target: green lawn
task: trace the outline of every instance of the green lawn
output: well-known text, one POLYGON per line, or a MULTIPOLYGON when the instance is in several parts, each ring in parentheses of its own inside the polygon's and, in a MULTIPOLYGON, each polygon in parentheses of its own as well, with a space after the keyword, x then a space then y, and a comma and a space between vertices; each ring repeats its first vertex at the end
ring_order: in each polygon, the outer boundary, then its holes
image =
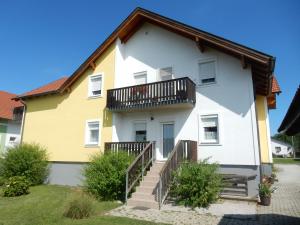
POLYGON ((96 202, 96 214, 87 219, 78 220, 74 220, 63 217, 63 213, 67 202, 72 197, 76 190, 68 187, 48 185, 41 185, 43 186, 30 187, 30 195, 9 198, 0 196, 0 225, 16 225, 14 224, 23 225, 70 225, 76 224, 85 225, 102 225, 123 224, 121 225, 144 224, 149 225, 155 223, 118 217, 106 216, 103 213, 120 205, 115 202, 96 202))
POLYGON ((295 164, 300 163, 300 159, 288 158, 273 158, 273 162, 276 164, 295 164))

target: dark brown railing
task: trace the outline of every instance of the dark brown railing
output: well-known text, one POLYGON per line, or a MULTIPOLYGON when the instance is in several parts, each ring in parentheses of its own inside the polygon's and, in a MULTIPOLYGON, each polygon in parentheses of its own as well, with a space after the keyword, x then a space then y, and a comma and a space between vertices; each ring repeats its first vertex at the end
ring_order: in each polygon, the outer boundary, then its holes
POLYGON ((126 172, 126 191, 125 200, 127 203, 127 198, 132 189, 137 183, 141 178, 143 181, 143 177, 148 168, 150 168, 150 167, 154 160, 155 142, 151 142, 146 146, 140 154, 139 154, 128 168, 126 172))
POLYGON ((105 145, 104 151, 107 152, 113 152, 124 151, 129 153, 127 154, 132 154, 136 156, 140 154, 147 145, 150 142, 106 142, 105 145))
POLYGON ((196 100, 195 89, 195 84, 189 77, 185 77, 176 79, 151 83, 120 88, 108 90, 107 93, 107 108, 110 110, 123 110, 141 108, 158 106, 159 105, 165 105, 183 103, 188 103, 195 104, 196 100))
POLYGON ((171 182, 172 176, 172 172, 176 170, 180 165, 182 162, 187 161, 197 162, 197 143, 196 141, 184 140, 180 140, 173 149, 159 174, 160 177, 158 186, 157 191, 157 198, 160 208, 168 194, 169 189, 171 182))

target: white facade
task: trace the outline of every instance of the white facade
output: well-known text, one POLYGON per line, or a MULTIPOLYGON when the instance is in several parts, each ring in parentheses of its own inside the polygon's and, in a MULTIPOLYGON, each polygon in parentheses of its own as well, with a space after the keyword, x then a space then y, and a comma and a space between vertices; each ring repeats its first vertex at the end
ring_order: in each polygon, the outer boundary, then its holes
POLYGON ((294 151, 292 146, 289 144, 273 139, 271 139, 271 144, 272 154, 276 156, 285 157, 292 156, 294 151))
POLYGON ((134 141, 134 122, 146 122, 147 132, 147 140, 156 141, 157 159, 163 159, 161 147, 162 123, 174 123, 175 144, 178 140, 193 140, 198 142, 198 155, 201 160, 211 156, 211 160, 226 165, 259 165, 259 155, 257 131, 255 108, 251 68, 243 69, 240 60, 220 52, 206 48, 202 54, 194 41, 175 34, 153 25, 145 23, 124 45, 119 40, 117 43, 115 77, 115 88, 135 85, 134 74, 146 71, 147 75, 147 83, 159 81, 159 69, 172 66, 173 78, 188 77, 196 83, 196 103, 193 108, 181 109, 163 109, 155 108, 139 112, 113 113, 113 141, 134 141), (199 119, 205 115, 217 115, 219 139, 218 143, 201 144, 202 126, 199 119), (207 85, 200 85, 199 76, 199 63, 214 59, 216 66, 216 83, 207 85))
POLYGON ((19 144, 20 142, 20 136, 21 126, 21 122, 8 121, 7 126, 6 138, 5 145, 5 149, 9 148, 10 147, 14 147, 14 146, 19 144))

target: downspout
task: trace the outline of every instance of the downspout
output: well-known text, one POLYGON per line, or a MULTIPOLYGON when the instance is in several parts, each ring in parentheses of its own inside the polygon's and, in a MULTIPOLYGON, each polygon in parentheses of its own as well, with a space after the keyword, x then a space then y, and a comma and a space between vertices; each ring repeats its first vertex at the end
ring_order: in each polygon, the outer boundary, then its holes
POLYGON ((24 123, 25 122, 26 108, 27 110, 26 103, 22 100, 20 98, 20 102, 24 105, 23 108, 24 108, 22 117, 21 126, 21 130, 20 132, 21 136, 20 140, 20 144, 22 144, 23 138, 24 123))

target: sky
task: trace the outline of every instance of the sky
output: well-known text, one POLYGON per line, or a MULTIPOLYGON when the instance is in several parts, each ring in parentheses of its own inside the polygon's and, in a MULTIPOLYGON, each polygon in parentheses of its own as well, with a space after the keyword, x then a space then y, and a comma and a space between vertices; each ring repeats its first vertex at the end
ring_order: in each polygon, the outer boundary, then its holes
POLYGON ((234 0, 198 0, 194 1, 186 0, 182 1, 134 0, 107 1, 77 0, 12 0, 8 1, 2 0, 0 4, 0 90, 19 94, 64 76, 71 75, 81 64, 136 7, 141 7, 190 25, 214 34, 258 50, 276 57, 275 73, 282 90, 281 94, 277 98, 277 110, 270 110, 270 119, 271 133, 275 134, 300 83, 300 0, 254 0, 250 1, 234 0))

